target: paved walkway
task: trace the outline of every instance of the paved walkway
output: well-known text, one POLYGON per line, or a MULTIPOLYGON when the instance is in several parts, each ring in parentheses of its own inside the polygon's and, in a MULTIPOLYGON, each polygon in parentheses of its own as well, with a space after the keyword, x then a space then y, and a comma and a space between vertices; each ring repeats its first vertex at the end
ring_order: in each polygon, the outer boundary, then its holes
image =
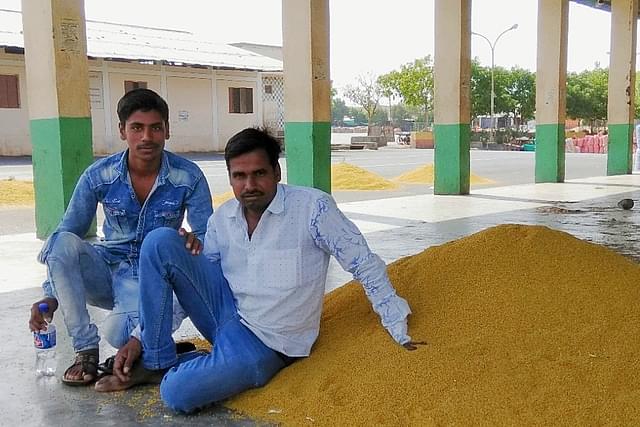
MULTIPOLYGON (((388 262, 416 253, 428 247, 468 235, 494 225, 505 223, 540 224, 567 231, 580 238, 607 246, 640 262, 640 174, 609 177, 597 177, 570 181, 562 184, 533 184, 475 190, 471 196, 444 196, 422 195, 343 203, 339 207, 364 231, 372 248, 388 262), (616 206, 621 198, 632 198, 638 206, 626 212, 616 206)), ((0 235, 0 325, 0 365, 3 369, 3 385, 0 392, 0 425, 29 426, 82 426, 86 425, 113 426, 146 425, 253 425, 252 420, 242 420, 231 416, 221 407, 210 408, 195 416, 176 415, 163 408, 153 387, 143 387, 123 393, 109 395, 95 394, 91 388, 72 388, 63 386, 58 379, 38 380, 33 375, 33 352, 30 335, 27 329, 28 308, 40 295, 39 285, 45 276, 44 268, 34 260, 41 245, 33 233, 11 233, 0 235)), ((62 372, 72 357, 68 339, 62 330, 59 334, 58 371, 62 372)), ((327 290, 335 288, 351 278, 331 262, 327 290)), ((189 324, 176 333, 181 337, 193 336, 196 332, 189 324)), ((99 323, 105 314, 96 309, 92 312, 99 323)), ((102 356, 113 353, 114 349, 104 346, 102 356)), ((24 209, 17 214, 26 215, 24 209)))

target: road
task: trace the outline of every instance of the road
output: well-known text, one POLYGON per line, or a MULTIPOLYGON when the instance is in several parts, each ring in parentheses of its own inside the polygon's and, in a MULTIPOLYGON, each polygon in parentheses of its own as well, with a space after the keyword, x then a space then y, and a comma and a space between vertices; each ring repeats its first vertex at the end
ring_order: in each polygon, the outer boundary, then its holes
MULTIPOLYGON (((421 150, 391 146, 377 150, 354 150, 332 151, 332 163, 346 162, 360 167, 389 179, 427 164, 433 163, 434 150, 421 150)), ((471 150, 471 173, 489 179, 495 182, 482 187, 492 187, 534 183, 535 152, 515 152, 471 150)), ((606 175, 606 154, 566 153, 566 180, 606 175)), ((222 154, 195 154, 189 155, 204 171, 214 195, 221 194, 230 190, 225 164, 222 154)), ((338 202, 345 202, 403 196, 417 194, 429 194, 433 192, 432 185, 404 185, 399 190, 389 191, 335 191, 334 196, 338 202)), ((33 210, 23 209, 18 211, 0 208, 0 235, 5 234, 33 232, 35 228, 33 214, 33 210)), ((11 178, 22 180, 31 180, 33 176, 30 157, 10 158, 0 158, 0 180, 11 178)), ((286 159, 281 159, 284 181, 286 181, 286 159)))

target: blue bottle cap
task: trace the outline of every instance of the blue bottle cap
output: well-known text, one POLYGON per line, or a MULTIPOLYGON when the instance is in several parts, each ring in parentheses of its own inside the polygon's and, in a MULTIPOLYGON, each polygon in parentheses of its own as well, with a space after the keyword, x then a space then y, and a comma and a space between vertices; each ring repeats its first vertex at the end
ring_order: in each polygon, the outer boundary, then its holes
POLYGON ((48 303, 44 302, 38 305, 38 310, 39 308, 40 313, 45 313, 49 311, 49 307, 48 303))

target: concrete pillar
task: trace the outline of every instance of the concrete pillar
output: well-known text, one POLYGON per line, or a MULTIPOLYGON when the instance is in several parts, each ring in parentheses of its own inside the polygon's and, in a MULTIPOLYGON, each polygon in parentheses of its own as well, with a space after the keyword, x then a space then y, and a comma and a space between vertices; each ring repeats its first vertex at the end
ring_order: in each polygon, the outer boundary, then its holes
POLYGON ((329 61, 329 0, 282 0, 283 22, 283 48, 285 111, 285 140, 288 182, 292 184, 311 186, 329 192, 331 188, 330 173, 330 139, 331 121, 329 61))
POLYGON ((470 182, 470 74, 471 0, 435 0, 435 50, 434 71, 435 163, 434 194, 468 194, 470 182))
POLYGON ((45 238, 56 228, 67 206, 79 176, 93 160, 85 21, 83 0, 22 0, 22 8, 27 88, 32 146, 36 205, 36 225, 38 238, 45 238))
POLYGON ((613 0, 611 4, 611 35, 610 58, 608 89, 608 142, 607 175, 628 174, 632 172, 632 144, 633 126, 635 113, 634 109, 636 45, 637 34, 638 5, 637 0, 613 0))
POLYGON ((569 0, 538 0, 537 55, 536 88, 536 127, 535 182, 563 182, 565 175, 565 125, 566 101, 567 45, 569 0))

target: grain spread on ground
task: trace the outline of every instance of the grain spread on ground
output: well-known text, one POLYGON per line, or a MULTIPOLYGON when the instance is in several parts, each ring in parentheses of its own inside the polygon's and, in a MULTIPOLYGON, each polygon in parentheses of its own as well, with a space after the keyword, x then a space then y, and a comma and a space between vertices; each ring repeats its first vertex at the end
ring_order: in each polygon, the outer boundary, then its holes
MULTIPOLYGON (((432 184, 434 181, 434 164, 428 164, 407 172, 395 178, 394 181, 410 184, 432 184)), ((472 174, 470 174, 470 184, 475 185, 494 184, 493 180, 472 174)))
POLYGON ((218 208, 219 207, 225 202, 235 197, 235 196, 232 190, 230 190, 224 193, 220 194, 218 194, 213 196, 213 204, 214 208, 218 208))
POLYGON ((25 181, 8 179, 10 180, 0 180, 0 206, 32 206, 34 203, 34 189, 32 181, 25 181))
POLYGON ((398 185, 376 174, 351 164, 340 162, 331 166, 331 178, 332 190, 390 190, 397 189, 398 185))
POLYGON ((411 338, 429 342, 415 351, 408 351, 394 343, 380 325, 359 285, 350 283, 330 293, 325 300, 320 336, 311 355, 280 372, 266 387, 245 392, 225 404, 253 418, 288 425, 470 425, 479 423, 490 425, 640 425, 640 265, 608 249, 541 226, 501 225, 397 261, 389 266, 389 274, 399 294, 408 300, 413 311, 409 324, 411 338))

